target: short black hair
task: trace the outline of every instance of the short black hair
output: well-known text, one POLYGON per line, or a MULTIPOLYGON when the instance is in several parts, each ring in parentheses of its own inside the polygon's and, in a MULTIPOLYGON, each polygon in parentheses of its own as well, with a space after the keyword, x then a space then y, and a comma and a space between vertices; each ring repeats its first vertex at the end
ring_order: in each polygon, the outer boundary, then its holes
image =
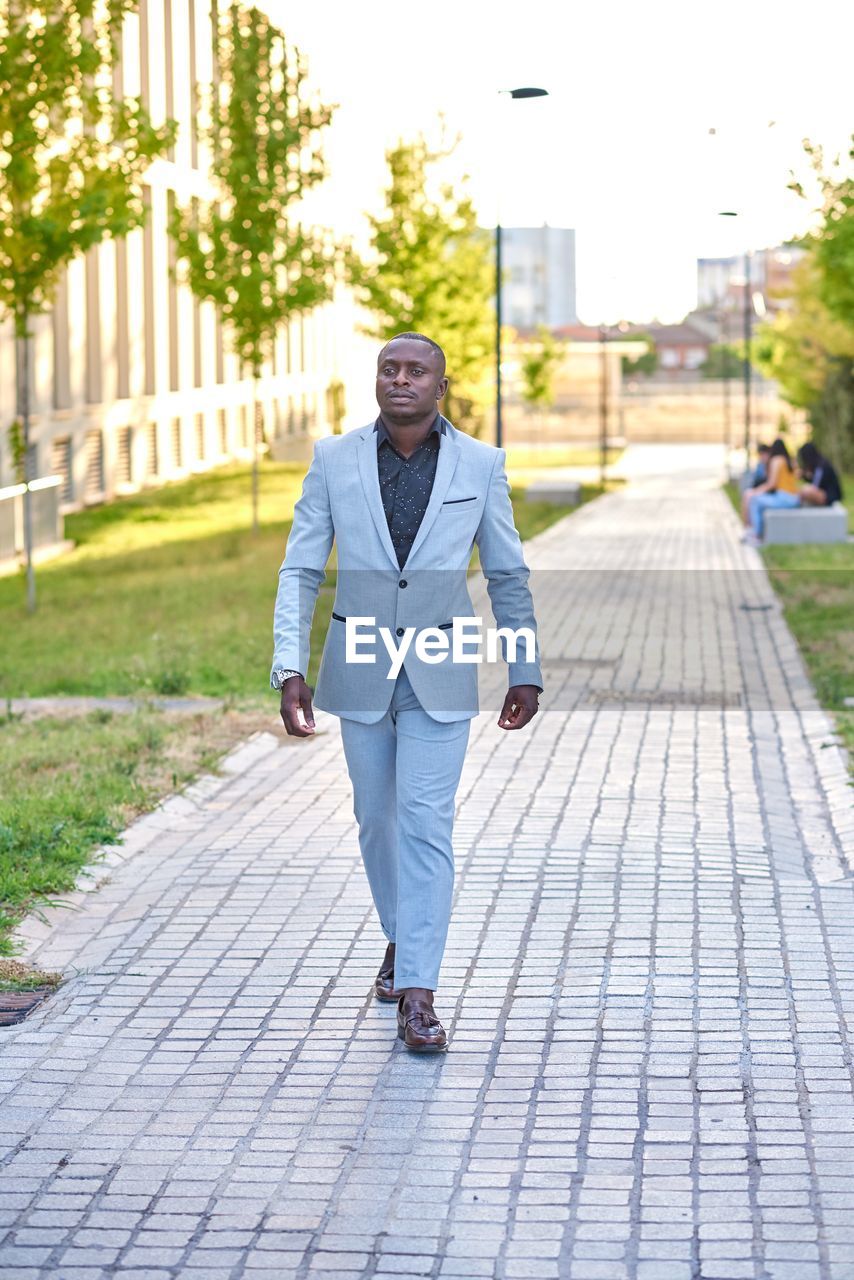
POLYGON ((379 359, 390 343, 399 339, 404 339, 422 342, 426 344, 439 355, 441 362, 441 370, 443 376, 446 368, 446 359, 445 354, 441 346, 428 336, 424 334, 416 332, 401 332, 390 337, 381 349, 378 358, 379 359))
POLYGON ((770 445, 763 443, 759 443, 757 446, 757 454, 770 453, 771 447, 770 445))

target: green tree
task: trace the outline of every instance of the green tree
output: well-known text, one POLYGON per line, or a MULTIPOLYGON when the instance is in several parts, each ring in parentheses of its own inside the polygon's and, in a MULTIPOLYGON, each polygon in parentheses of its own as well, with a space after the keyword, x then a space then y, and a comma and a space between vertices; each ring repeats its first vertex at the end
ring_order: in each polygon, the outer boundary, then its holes
MULTIPOLYGON (((141 180, 151 160, 164 154, 176 134, 174 121, 155 129, 138 98, 115 99, 112 89, 123 17, 137 8, 133 0, 5 0, 0 25, 0 314, 13 318, 18 368, 17 397, 22 451, 26 459, 30 445, 30 319, 51 307, 63 268, 77 254, 84 253, 106 236, 121 237, 145 221, 141 180)), ((34 611, 36 600, 32 553, 31 496, 28 488, 24 495, 28 609, 34 611)))
POLYGON ((820 288, 820 268, 811 249, 793 272, 789 307, 759 328, 754 341, 754 357, 763 374, 777 381, 783 395, 790 403, 807 411, 816 442, 839 465, 848 469, 854 467, 854 324, 848 324, 831 313, 822 300, 820 288))
POLYGON ((651 375, 658 369, 658 355, 653 339, 647 333, 633 333, 618 337, 616 341, 645 341, 647 345, 647 351, 636 358, 625 356, 621 357, 621 368, 623 376, 651 375))
MULTIPOLYGON (((835 159, 827 169, 823 149, 807 140, 804 147, 816 177, 820 198, 821 223, 810 239, 817 271, 816 284, 818 296, 831 315, 849 325, 854 325, 854 176, 850 170, 845 170, 840 159, 835 159)), ((795 180, 789 186, 806 199, 807 193, 802 183, 795 180)), ((847 159, 854 162, 854 134, 847 159)))
POLYGON ((536 341, 524 344, 521 361, 522 381, 522 397, 530 406, 542 409, 553 406, 555 398, 555 375, 564 358, 566 348, 566 344, 558 340, 545 325, 539 325, 536 341))
MULTIPOLYGON (((754 357, 761 370, 778 382, 786 399, 807 411, 816 443, 841 467, 854 467, 854 180, 836 161, 826 172, 823 151, 807 141, 805 148, 818 183, 818 225, 801 242, 807 254, 793 272, 788 307, 759 329, 754 357)), ((791 188, 808 199, 804 183, 792 181, 791 188)))
POLYGON ((252 447, 252 526, 258 530, 258 381, 283 321, 309 311, 331 297, 334 288, 336 252, 328 233, 301 223, 298 206, 305 193, 326 176, 320 137, 334 109, 311 100, 307 92, 305 60, 258 8, 231 2, 218 17, 218 77, 201 121, 200 136, 211 146, 214 198, 175 210, 171 226, 180 271, 197 298, 213 301, 229 332, 242 367, 253 378, 252 447))
POLYGON ((400 331, 422 331, 445 349, 449 374, 448 411, 458 425, 477 434, 482 429, 484 412, 490 398, 494 340, 494 271, 490 233, 478 228, 474 206, 463 184, 456 188, 451 182, 433 184, 433 170, 453 152, 456 143, 432 148, 422 134, 410 142, 401 141, 386 153, 389 175, 383 212, 368 216, 371 250, 369 258, 349 257, 349 277, 374 320, 365 331, 381 341, 400 331))
POLYGON ((739 378, 744 374, 744 344, 720 343, 712 343, 709 348, 708 356, 700 367, 701 376, 706 379, 739 378))

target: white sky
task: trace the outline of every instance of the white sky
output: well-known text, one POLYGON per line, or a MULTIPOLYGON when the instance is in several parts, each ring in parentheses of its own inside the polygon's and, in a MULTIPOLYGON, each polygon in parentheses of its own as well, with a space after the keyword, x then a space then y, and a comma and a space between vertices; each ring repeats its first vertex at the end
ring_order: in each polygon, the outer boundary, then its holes
POLYGON ((463 134, 457 161, 471 175, 471 188, 483 225, 494 225, 500 176, 501 217, 505 225, 552 224, 577 228, 578 313, 585 322, 679 318, 696 303, 696 257, 722 255, 776 243, 806 227, 810 208, 786 189, 790 169, 809 172, 800 141, 807 135, 834 153, 843 152, 854 125, 851 60, 854 43, 854 6, 839 0, 719 0, 706 6, 685 0, 587 0, 583 5, 555 0, 432 0, 407 6, 374 0, 322 0, 313 4, 271 0, 269 11, 309 59, 310 79, 326 100, 340 103, 325 149, 332 172, 323 201, 327 220, 355 235, 363 230, 362 211, 379 206, 385 174, 384 149, 399 137, 434 130, 441 110, 451 131, 463 134), (528 84, 549 89, 546 99, 511 102, 496 90, 528 84), (737 219, 717 219, 720 208, 740 211, 737 219))

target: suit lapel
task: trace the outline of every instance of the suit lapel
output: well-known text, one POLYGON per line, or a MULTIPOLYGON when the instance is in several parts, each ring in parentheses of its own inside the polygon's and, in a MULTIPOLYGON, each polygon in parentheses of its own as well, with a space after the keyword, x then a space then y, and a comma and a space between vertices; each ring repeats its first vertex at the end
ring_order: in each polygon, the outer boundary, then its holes
POLYGON ((397 559, 384 511, 379 483, 376 449, 376 436, 372 427, 365 429, 361 434, 360 444, 357 453, 359 473, 369 511, 381 542, 395 569, 399 568, 397 559))
POLYGON ((413 557, 429 533, 438 515, 454 474, 460 454, 460 447, 453 435, 453 428, 445 421, 445 432, 440 437, 440 446, 432 492, 424 515, 408 555, 406 563, 410 563, 413 557))

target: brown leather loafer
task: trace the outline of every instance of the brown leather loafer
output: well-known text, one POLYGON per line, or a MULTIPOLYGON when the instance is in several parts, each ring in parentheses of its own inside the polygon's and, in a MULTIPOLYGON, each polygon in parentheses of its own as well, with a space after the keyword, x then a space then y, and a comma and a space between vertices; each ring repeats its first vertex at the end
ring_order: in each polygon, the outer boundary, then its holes
POLYGON ((394 944, 389 944, 382 964, 376 976, 374 983, 374 993, 377 1000, 384 1002, 398 1002, 403 992, 394 988, 394 944))
POLYGON ((418 1006, 404 1014, 403 1003, 404 996, 400 997, 397 1011, 398 1037, 404 1041, 406 1048, 413 1052, 424 1053, 444 1052, 448 1046, 448 1040, 444 1028, 432 1009, 428 1007, 418 1006))

